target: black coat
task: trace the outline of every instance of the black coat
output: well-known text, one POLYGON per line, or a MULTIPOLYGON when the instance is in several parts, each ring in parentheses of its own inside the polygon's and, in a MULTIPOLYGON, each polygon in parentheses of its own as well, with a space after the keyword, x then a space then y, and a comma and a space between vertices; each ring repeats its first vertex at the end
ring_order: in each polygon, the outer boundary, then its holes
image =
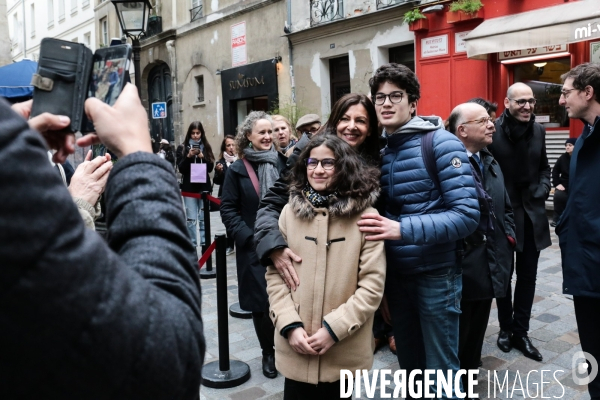
MULTIPOLYGON (((224 188, 221 198, 220 214, 227 231, 227 236, 235 240, 236 248, 236 257, 238 281, 238 294, 241 308, 248 311, 262 312, 268 310, 268 298, 266 290, 266 281, 265 277, 266 269, 259 261, 256 252, 254 237, 254 230, 256 217, 259 204, 259 199, 242 160, 237 160, 229 167, 223 183, 224 188)), ((278 168, 280 172, 284 169, 286 158, 279 153, 279 164, 278 168)), ((259 166, 253 164, 256 173, 259 166)))
POLYGON ((535 244, 538 252, 551 245, 549 225, 545 207, 545 201, 548 197, 550 190, 550 167, 547 158, 545 140, 546 130, 538 123, 533 123, 533 132, 528 145, 529 151, 527 160, 516 160, 516 147, 508 135, 508 125, 503 114, 495 123, 496 131, 493 136, 493 143, 487 147, 500 166, 504 175, 505 185, 513 208, 516 228, 517 244, 516 251, 522 251, 524 240, 524 221, 526 212, 533 224, 535 244), (535 171, 536 181, 527 187, 519 188, 514 182, 520 172, 519 165, 523 162, 528 162, 530 170, 535 171))
POLYGON ((462 300, 483 300, 504 297, 510 281, 510 272, 513 255, 513 248, 506 236, 515 237, 513 211, 504 183, 504 177, 499 165, 488 150, 482 149, 479 154, 484 166, 484 188, 493 201, 494 207, 495 221, 493 234, 489 235, 483 241, 483 235, 477 231, 465 239, 465 252, 462 264, 463 272, 462 276, 463 282, 462 300))
POLYGON ((181 144, 177 149, 176 153, 177 165, 179 171, 182 175, 182 180, 181 189, 183 192, 200 193, 206 191, 212 194, 212 186, 209 174, 214 169, 214 162, 206 162, 206 156, 202 159, 196 156, 192 158, 187 157, 191 147, 189 144, 181 144), (190 183, 191 163, 206 163, 207 165, 207 174, 205 183, 190 183))
MULTIPOLYGON (((590 135, 590 128, 587 124, 581 136, 576 143, 572 154, 570 167, 569 196, 566 207, 556 227, 562 256, 563 276, 563 292, 569 295, 600 298, 600 208, 597 203, 600 198, 600 186, 597 181, 600 173, 600 116, 595 121, 595 128, 590 135)), ((587 318, 597 318, 592 315, 587 318)))
POLYGON ((154 154, 139 152, 120 158, 110 173, 105 190, 108 231, 108 244, 95 232, 86 228, 66 187, 48 160, 45 140, 30 128, 24 119, 16 115, 4 101, 0 101, 0 178, 0 299, 0 365, 1 397, 7 399, 197 399, 205 346, 202 330, 200 288, 197 273, 197 263, 185 224, 185 218, 173 168, 154 154))
POLYGON ((218 160, 217 164, 221 164, 223 167, 223 169, 220 173, 215 167, 215 172, 213 180, 213 183, 219 185, 218 197, 220 198, 222 196, 224 180, 227 171, 229 167, 228 167, 226 162, 224 158, 220 158, 222 159, 218 160))
POLYGON ((568 190, 569 180, 569 171, 570 167, 571 155, 565 152, 558 158, 552 171, 552 181, 554 188, 560 184, 564 186, 565 190, 568 190))

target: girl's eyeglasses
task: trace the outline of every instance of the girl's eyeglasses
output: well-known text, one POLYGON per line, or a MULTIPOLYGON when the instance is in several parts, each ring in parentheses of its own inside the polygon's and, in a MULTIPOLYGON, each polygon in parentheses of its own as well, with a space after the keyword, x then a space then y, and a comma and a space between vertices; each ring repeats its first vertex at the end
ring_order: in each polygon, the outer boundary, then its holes
POLYGON ((319 162, 324 170, 330 170, 334 168, 335 164, 335 159, 331 158, 326 158, 321 160, 314 158, 309 158, 304 161, 306 165, 308 170, 313 170, 318 166, 319 162))

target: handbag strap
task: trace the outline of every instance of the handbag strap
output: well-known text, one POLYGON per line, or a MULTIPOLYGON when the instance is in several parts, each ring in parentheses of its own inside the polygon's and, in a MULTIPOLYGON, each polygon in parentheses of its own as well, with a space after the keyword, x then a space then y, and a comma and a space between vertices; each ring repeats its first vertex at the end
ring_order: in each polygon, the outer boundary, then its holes
POLYGON ((259 184, 257 176, 249 161, 245 158, 242 159, 242 160, 245 166, 258 197, 259 197, 260 200, 260 195, 259 184))

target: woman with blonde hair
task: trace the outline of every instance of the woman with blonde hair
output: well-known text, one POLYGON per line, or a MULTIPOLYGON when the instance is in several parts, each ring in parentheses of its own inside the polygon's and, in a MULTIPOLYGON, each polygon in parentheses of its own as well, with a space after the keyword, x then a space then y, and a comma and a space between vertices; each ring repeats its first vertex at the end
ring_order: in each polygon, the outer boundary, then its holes
POLYGON ((274 139, 278 142, 279 150, 282 154, 286 154, 287 151, 296 144, 297 140, 294 139, 292 135, 292 130, 290 121, 285 117, 281 115, 272 115, 274 139))

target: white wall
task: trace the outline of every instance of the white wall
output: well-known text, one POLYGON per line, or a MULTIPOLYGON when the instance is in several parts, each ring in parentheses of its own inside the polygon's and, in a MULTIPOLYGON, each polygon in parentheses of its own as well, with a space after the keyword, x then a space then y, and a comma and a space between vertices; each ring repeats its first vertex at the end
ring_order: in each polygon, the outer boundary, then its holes
POLYGON ((53 0, 53 18, 51 19, 48 5, 51 0, 8 0, 8 9, 7 16, 9 28, 9 34, 12 44, 12 55, 14 62, 23 58, 23 42, 25 42, 26 58, 37 60, 39 56, 39 46, 42 39, 46 37, 50 37, 87 44, 85 37, 89 37, 89 47, 94 51, 97 45, 96 34, 94 27, 94 0, 53 0), (61 10, 60 2, 64 2, 64 14, 61 10), (33 5, 34 16, 32 20, 32 3, 33 5), (17 23, 15 28, 15 14, 17 23), (26 16, 23 21, 23 12, 26 16), (25 28, 25 35, 22 34, 25 28))

